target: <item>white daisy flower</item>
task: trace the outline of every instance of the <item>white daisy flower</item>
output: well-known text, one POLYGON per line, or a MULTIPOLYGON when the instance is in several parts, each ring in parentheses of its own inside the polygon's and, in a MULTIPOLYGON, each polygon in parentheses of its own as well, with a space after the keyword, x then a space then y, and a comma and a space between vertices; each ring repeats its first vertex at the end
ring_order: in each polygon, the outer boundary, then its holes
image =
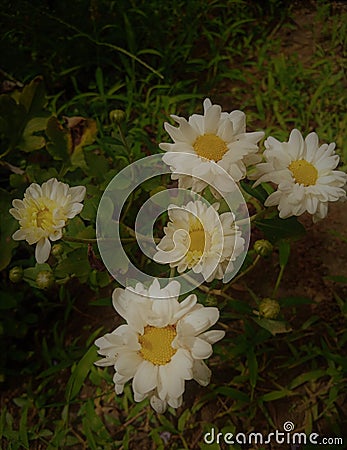
POLYGON ((36 243, 35 256, 38 263, 44 263, 48 259, 51 249, 51 245, 50 241, 56 241, 62 237, 62 231, 68 219, 71 219, 81 212, 83 206, 80 202, 84 199, 86 191, 85 186, 70 187, 67 184, 57 181, 54 177, 40 186, 33 182, 26 190, 23 200, 15 199, 12 203, 14 208, 9 211, 15 219, 19 220, 20 229, 15 232, 12 237, 15 240, 25 240, 31 245, 36 243))
POLYGON ((163 161, 168 164, 173 172, 172 179, 179 179, 179 188, 191 188, 196 192, 200 192, 209 184, 215 188, 225 192, 231 192, 233 188, 229 176, 236 182, 245 177, 246 173, 246 166, 260 161, 257 142, 264 136, 263 132, 246 133, 246 121, 245 114, 237 109, 229 113, 221 111, 221 106, 212 104, 208 98, 203 101, 204 115, 194 114, 190 116, 188 121, 184 118, 174 115, 170 116, 179 124, 177 128, 165 122, 164 126, 174 143, 162 143, 158 146, 167 152, 163 157, 163 161), (217 170, 211 160, 226 171, 225 176, 221 176, 221 171, 217 170), (204 180, 198 178, 202 176, 204 180))
POLYGON ((216 278, 222 279, 226 271, 231 272, 234 267, 232 263, 244 250, 245 241, 241 236, 241 232, 234 222, 234 216, 230 211, 219 215, 217 211, 220 204, 209 205, 200 201, 192 201, 182 206, 171 205, 167 208, 170 221, 164 229, 165 235, 157 246, 157 253, 153 256, 154 261, 164 264, 170 263, 170 267, 177 267, 178 272, 181 273, 188 269, 192 269, 196 273, 200 273, 207 282, 211 281, 216 278))
POLYGON ((101 366, 114 366, 115 374, 113 378, 116 393, 121 395, 126 382, 132 380, 135 401, 139 402, 148 397, 153 408, 159 413, 163 413, 168 405, 177 409, 182 403, 182 398, 185 388, 185 380, 195 379, 199 384, 206 386, 210 380, 211 372, 204 362, 212 353, 212 344, 224 337, 224 331, 214 330, 206 331, 219 319, 219 310, 214 307, 205 307, 197 303, 197 296, 192 294, 180 303, 178 299, 181 285, 176 281, 172 281, 162 290, 156 278, 148 290, 139 282, 135 288, 115 289, 113 296, 113 307, 128 322, 95 341, 98 351, 104 358, 94 364, 101 366))
POLYGON ((293 129, 287 142, 281 142, 270 136, 265 142, 266 149, 264 155, 266 162, 257 165, 257 170, 255 186, 263 182, 272 182, 278 185, 278 189, 269 196, 265 202, 265 206, 271 206, 278 205, 280 218, 286 218, 290 216, 298 216, 306 212, 313 215, 313 222, 326 217, 328 209, 328 202, 333 202, 346 197, 346 193, 343 187, 347 180, 347 174, 335 169, 339 162, 339 157, 334 151, 335 143, 319 145, 318 135, 314 132, 309 133, 305 140, 297 129, 293 129))

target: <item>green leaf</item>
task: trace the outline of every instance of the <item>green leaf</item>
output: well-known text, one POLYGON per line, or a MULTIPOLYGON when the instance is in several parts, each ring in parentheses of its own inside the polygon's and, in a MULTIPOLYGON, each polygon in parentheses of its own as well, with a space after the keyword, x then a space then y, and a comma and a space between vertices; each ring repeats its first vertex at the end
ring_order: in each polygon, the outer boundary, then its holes
POLYGON ((248 395, 241 391, 234 388, 228 387, 226 386, 222 386, 215 389, 215 393, 226 396, 226 397, 246 403, 250 403, 250 399, 248 395))
POLYGON ((253 350, 250 350, 247 355, 248 366, 249 372, 249 378, 251 386, 254 388, 256 385, 257 380, 258 376, 258 365, 257 361, 256 356, 253 350))
MULTIPOLYGON (((24 128, 26 123, 26 110, 22 105, 18 105, 14 99, 8 95, 4 94, 0 96, 0 133, 6 137, 7 141, 7 145, 12 148, 14 148, 21 137, 24 128)), ((3 148, 1 152, 1 153, 7 149, 3 148)))
POLYGON ((52 116, 47 120, 46 134, 49 140, 46 147, 48 151, 55 160, 64 160, 65 164, 70 165, 70 152, 72 148, 71 145, 71 139, 69 135, 68 131, 63 128, 56 117, 52 116))
POLYGON ((31 267, 24 269, 23 273, 24 277, 23 277, 26 282, 32 287, 37 288, 36 280, 39 273, 43 271, 52 271, 52 270, 49 264, 45 263, 41 264, 36 263, 35 267, 31 267))
POLYGON ((60 262, 55 269, 55 275, 57 279, 65 279, 68 274, 71 277, 77 277, 82 282, 86 282, 87 279, 91 270, 87 255, 87 250, 85 246, 82 248, 78 248, 70 252, 67 257, 60 262))
POLYGON ((317 380, 317 379, 327 375, 326 370, 317 369, 319 370, 317 370, 312 371, 301 374, 292 380, 292 381, 289 385, 289 389, 294 389, 302 384, 303 384, 309 381, 317 380))
POLYGON ((97 360, 97 349, 93 344, 88 350, 78 363, 74 369, 68 381, 65 394, 67 402, 69 402, 77 396, 81 389, 83 384, 91 369, 92 364, 97 360))
POLYGON ((255 188, 254 188, 250 185, 254 183, 253 182, 251 183, 244 180, 243 179, 240 183, 244 191, 261 202, 263 205, 268 195, 266 191, 262 185, 260 185, 255 188))
POLYGON ((24 106, 26 110, 28 118, 31 118, 37 116, 42 115, 43 109, 46 99, 46 95, 43 78, 39 76, 32 80, 29 84, 25 85, 20 95, 18 100, 20 104, 24 106))
POLYGON ((12 238, 13 233, 20 227, 17 220, 13 218, 9 211, 11 207, 11 195, 6 191, 0 188, 0 212, 1 216, 0 225, 0 271, 6 268, 10 262, 12 257, 12 250, 18 246, 18 241, 14 241, 12 238))
POLYGON ((302 237, 306 232, 304 226, 298 221, 296 217, 291 217, 286 219, 282 219, 278 217, 274 217, 276 218, 255 220, 254 223, 256 227, 262 231, 267 239, 272 242, 275 243, 282 239, 290 238, 294 238, 296 239, 302 237))
POLYGON ((259 400, 267 402, 268 401, 272 401, 277 400, 284 397, 288 397, 294 394, 289 390, 287 389, 282 389, 284 390, 279 390, 273 391, 263 395, 259 400))
POLYGON ((48 118, 39 117, 35 117, 28 122, 24 130, 20 141, 18 144, 19 149, 24 151, 29 152, 43 148, 45 145, 45 139, 43 136, 39 136, 35 134, 44 131, 46 128, 48 118))
POLYGON ((252 317, 253 320, 261 327, 265 329, 271 333, 273 335, 279 334, 282 333, 286 333, 292 331, 291 327, 286 322, 263 318, 252 317))
POLYGON ((289 259, 290 251, 290 244, 286 241, 280 241, 279 244, 279 259, 280 267, 284 268, 287 264, 289 259))

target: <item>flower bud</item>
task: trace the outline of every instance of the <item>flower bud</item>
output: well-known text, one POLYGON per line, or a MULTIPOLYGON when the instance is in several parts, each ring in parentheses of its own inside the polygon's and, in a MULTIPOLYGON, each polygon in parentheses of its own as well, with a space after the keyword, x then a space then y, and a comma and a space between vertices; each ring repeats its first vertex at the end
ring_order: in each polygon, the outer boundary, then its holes
POLYGON ((277 300, 269 298, 263 298, 259 305, 259 315, 264 318, 269 319, 275 319, 278 315, 280 311, 280 306, 277 300))
POLYGON ((119 109, 115 109, 117 110, 112 110, 109 115, 111 122, 112 122, 118 125, 125 121, 126 117, 126 115, 124 111, 119 109))
POLYGON ((55 244, 52 246, 51 253, 54 257, 58 257, 58 256, 62 255, 62 254, 64 250, 63 245, 60 243, 56 244, 55 244))
POLYGON ((20 282, 23 278, 23 271, 22 267, 16 266, 9 271, 9 278, 11 282, 16 283, 20 282))
POLYGON ((52 272, 48 270, 44 270, 39 272, 36 278, 36 282, 37 286, 41 289, 48 289, 54 285, 55 280, 54 276, 52 272))
POLYGON ((254 249, 259 256, 265 257, 269 256, 272 252, 273 250, 273 246, 268 240, 262 239, 261 240, 257 240, 254 244, 254 249))

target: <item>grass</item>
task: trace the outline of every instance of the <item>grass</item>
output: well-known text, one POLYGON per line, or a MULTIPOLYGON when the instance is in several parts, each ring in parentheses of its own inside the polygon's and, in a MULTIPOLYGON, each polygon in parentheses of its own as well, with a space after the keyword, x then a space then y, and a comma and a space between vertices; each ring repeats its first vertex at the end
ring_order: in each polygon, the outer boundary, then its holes
MULTIPOLYGON (((94 236, 95 214, 100 195, 114 175, 134 160, 159 152, 158 143, 167 139, 163 126, 170 114, 187 115, 201 111, 201 100, 208 95, 225 110, 240 109, 246 112, 248 130, 264 129, 265 133, 286 141, 292 127, 298 127, 305 135, 315 129, 323 142, 336 141, 343 168, 347 165, 346 116, 346 67, 347 11, 344 4, 316 1, 305 7, 287 2, 265 1, 263 7, 244 1, 201 1, 166 3, 151 0, 147 2, 78 2, 73 4, 57 3, 53 12, 40 4, 22 1, 11 11, 9 1, 0 14, 5 30, 2 38, 1 73, 15 83, 26 83, 39 74, 43 75, 49 95, 43 109, 59 118, 77 116, 92 118, 96 121, 98 135, 80 151, 74 149, 75 165, 69 169, 51 154, 21 150, 18 155, 10 152, 6 161, 20 170, 13 174, 1 165, 1 186, 8 196, 4 211, 12 198, 19 198, 29 183, 61 174, 67 182, 87 184, 89 196, 82 217, 71 220, 70 235, 91 240, 94 236), (127 120, 118 127, 111 123, 108 113, 115 109, 123 109, 127 120), (295 39, 308 45, 293 45, 295 39)), ((267 282, 258 281, 256 269, 221 292, 219 283, 212 284, 210 291, 197 293, 204 305, 218 305, 221 310, 220 326, 226 330, 226 338, 216 346, 209 364, 213 372, 212 384, 202 389, 192 382, 187 383, 183 406, 177 411, 170 407, 166 415, 157 415, 146 402, 134 403, 130 385, 120 397, 114 394, 111 371, 97 368, 92 364, 97 358, 93 340, 122 323, 112 313, 110 295, 116 283, 96 267, 98 256, 92 253, 87 257, 85 246, 63 241, 63 253, 53 257, 56 284, 48 290, 40 290, 35 283, 37 272, 32 252, 24 245, 11 249, 14 258, 3 268, 1 282, 2 385, 0 435, 3 449, 166 449, 227 448, 204 444, 203 436, 213 428, 224 433, 280 430, 287 419, 296 424, 296 431, 343 437, 346 423, 347 368, 346 359, 346 278, 341 273, 316 274, 314 294, 325 276, 340 276, 329 284, 331 297, 324 317, 323 306, 316 304, 312 295, 303 293, 299 296, 291 294, 291 284, 295 284, 294 255, 283 266, 284 275, 279 288, 284 317, 293 330, 289 333, 274 335, 257 325, 252 314, 262 296, 271 296, 283 258, 277 250, 266 263, 267 282), (26 277, 18 285, 8 280, 9 270, 15 266, 23 266, 26 277)), ((130 199, 128 222, 141 204, 141 196, 168 181, 158 179, 130 199)), ((251 264, 255 254, 251 250, 246 263, 251 264)), ((246 448, 236 444, 228 448, 246 448)))

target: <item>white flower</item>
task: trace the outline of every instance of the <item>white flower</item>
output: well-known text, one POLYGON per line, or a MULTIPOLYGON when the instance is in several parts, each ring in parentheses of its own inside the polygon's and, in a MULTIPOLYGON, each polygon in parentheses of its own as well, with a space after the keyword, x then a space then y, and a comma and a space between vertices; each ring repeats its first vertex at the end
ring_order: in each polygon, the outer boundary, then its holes
POLYGON ((346 193, 343 187, 347 180, 347 176, 343 171, 334 170, 339 162, 339 156, 334 153, 335 143, 319 145, 318 137, 315 132, 311 132, 304 140, 300 132, 294 128, 291 133, 288 142, 281 142, 270 136, 265 142, 266 149, 264 155, 266 162, 257 165, 258 174, 256 174, 257 179, 255 186, 263 182, 272 182, 278 185, 278 189, 267 198, 265 206, 278 205, 279 215, 282 219, 293 215, 298 216, 306 211, 313 215, 313 222, 326 217, 328 209, 328 203, 346 197, 346 193))
POLYGON ((243 252, 245 242, 238 228, 234 222, 234 216, 230 211, 220 215, 216 212, 220 204, 208 205, 200 201, 192 201, 182 206, 169 205, 168 212, 170 221, 164 229, 165 235, 157 246, 157 253, 153 256, 155 261, 163 264, 170 263, 170 267, 177 267, 178 272, 181 273, 190 268, 196 273, 200 273, 206 281, 211 281, 215 278, 222 279, 227 267, 229 272, 234 269, 232 262, 243 252))
POLYGON ((180 188, 191 188, 196 192, 200 192, 209 184, 218 189, 225 192, 230 192, 234 189, 229 176, 236 182, 245 177, 247 165, 256 163, 261 160, 257 154, 258 148, 257 143, 264 136, 263 132, 246 133, 246 121, 244 112, 237 110, 230 113, 222 112, 220 105, 213 105, 208 98, 203 102, 204 110, 204 115, 194 114, 190 116, 188 121, 184 118, 174 115, 170 116, 179 124, 177 128, 167 123, 163 126, 175 143, 161 143, 159 147, 167 152, 163 157, 163 161, 168 164, 173 172, 172 179, 178 179, 180 188), (226 171, 225 176, 221 176, 221 171, 216 169, 212 161, 226 171), (205 181, 198 178, 203 176, 205 181))
POLYGON ((35 256, 38 263, 43 263, 48 259, 51 248, 50 240, 55 241, 62 237, 62 232, 67 220, 72 218, 81 212, 83 206, 80 202, 84 199, 86 191, 85 186, 70 187, 67 184, 57 181, 54 177, 40 186, 33 182, 26 190, 23 200, 16 199, 12 201, 13 207, 9 212, 19 221, 20 229, 15 232, 12 237, 15 240, 25 240, 31 245, 36 243, 35 256))
POLYGON ((169 405, 177 409, 182 403, 182 398, 185 388, 185 380, 194 379, 205 387, 210 381, 211 372, 204 362, 212 353, 212 344, 224 337, 224 331, 213 330, 207 331, 219 319, 219 310, 214 307, 205 307, 197 303, 197 295, 191 294, 183 302, 178 302, 180 284, 176 281, 172 281, 162 290, 156 278, 148 290, 139 282, 135 288, 115 289, 113 296, 113 305, 116 310, 127 322, 104 336, 96 340, 95 344, 99 347, 98 353, 105 357, 94 364, 101 366, 114 366, 115 374, 113 379, 116 393, 121 395, 125 383, 132 379, 132 384, 135 401, 139 402, 148 397, 153 408, 159 413, 163 413, 169 405))

